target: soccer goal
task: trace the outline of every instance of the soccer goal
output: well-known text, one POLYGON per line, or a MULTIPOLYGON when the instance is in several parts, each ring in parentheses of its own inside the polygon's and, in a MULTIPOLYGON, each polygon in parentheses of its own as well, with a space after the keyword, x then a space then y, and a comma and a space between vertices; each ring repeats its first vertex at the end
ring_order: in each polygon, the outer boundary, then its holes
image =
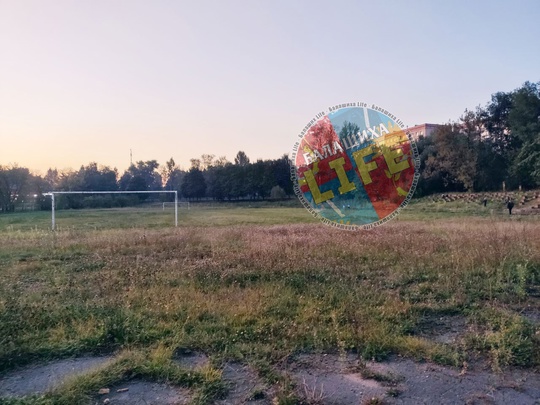
POLYGON ((83 195, 102 194, 157 194, 174 193, 174 223, 176 228, 178 225, 178 196, 177 191, 55 191, 53 192, 46 193, 43 195, 51 197, 51 229, 54 231, 56 228, 55 197, 56 195, 77 194, 83 195))
POLYGON ((165 211, 166 207, 172 205, 178 208, 179 209, 185 209, 189 210, 191 209, 189 201, 177 201, 175 202, 163 202, 162 205, 162 210, 165 211))

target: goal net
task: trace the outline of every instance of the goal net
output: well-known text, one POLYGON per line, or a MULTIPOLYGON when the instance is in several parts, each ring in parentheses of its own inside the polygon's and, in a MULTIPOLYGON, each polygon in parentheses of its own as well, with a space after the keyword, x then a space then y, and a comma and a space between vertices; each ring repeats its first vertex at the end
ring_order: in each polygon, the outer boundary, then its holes
POLYGON ((188 201, 179 201, 175 202, 162 202, 161 205, 162 210, 164 211, 172 206, 174 209, 175 205, 178 209, 185 209, 189 210, 191 208, 190 206, 190 202, 188 201))

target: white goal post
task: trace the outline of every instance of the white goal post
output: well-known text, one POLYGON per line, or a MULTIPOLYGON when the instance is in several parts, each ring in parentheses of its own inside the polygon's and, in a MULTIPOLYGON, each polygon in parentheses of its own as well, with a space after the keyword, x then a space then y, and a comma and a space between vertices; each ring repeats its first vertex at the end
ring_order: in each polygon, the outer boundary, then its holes
POLYGON ((55 214, 55 195, 70 194, 148 194, 152 193, 156 194, 169 193, 174 193, 175 198, 174 202, 175 212, 175 227, 179 226, 178 225, 178 195, 177 191, 56 191, 52 192, 44 193, 44 196, 51 196, 52 217, 52 221, 51 229, 54 231, 56 227, 55 214))

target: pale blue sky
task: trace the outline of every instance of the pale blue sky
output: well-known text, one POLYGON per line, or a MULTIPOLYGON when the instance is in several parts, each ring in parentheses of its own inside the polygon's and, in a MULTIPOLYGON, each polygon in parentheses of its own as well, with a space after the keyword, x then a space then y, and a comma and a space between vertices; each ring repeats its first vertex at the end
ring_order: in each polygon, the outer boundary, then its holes
POLYGON ((156 1, 90 0, 54 1, 0 0, 0 164, 16 163, 43 172, 49 167, 72 168, 94 161, 124 170, 129 164, 129 151, 131 147, 134 161, 156 159, 161 163, 172 157, 186 169, 190 159, 206 152, 231 159, 242 149, 251 159, 276 158, 290 151, 299 132, 316 113, 332 105, 352 101, 362 101, 379 105, 410 125, 426 122, 441 123, 458 118, 465 110, 487 102, 495 91, 510 91, 527 81, 540 81, 540 1, 275 1, 156 1))

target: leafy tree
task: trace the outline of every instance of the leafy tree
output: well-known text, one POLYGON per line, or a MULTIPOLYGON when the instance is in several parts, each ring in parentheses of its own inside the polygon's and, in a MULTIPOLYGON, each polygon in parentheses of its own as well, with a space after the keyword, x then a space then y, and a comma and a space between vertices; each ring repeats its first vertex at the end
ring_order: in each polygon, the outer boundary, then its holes
POLYGON ((117 178, 118 175, 116 170, 105 166, 98 167, 97 163, 93 162, 86 166, 82 166, 75 175, 78 179, 81 191, 115 191, 118 189, 117 178))
POLYGON ((224 167, 227 163, 229 163, 226 157, 225 156, 221 156, 214 160, 213 165, 214 166, 220 167, 224 167))
POLYGON ((200 159, 193 158, 189 160, 191 165, 190 168, 194 168, 200 170, 202 169, 202 163, 200 159))
POLYGON ((234 160, 236 165, 244 167, 248 165, 250 162, 250 160, 245 153, 246 152, 240 151, 239 151, 236 156, 234 160))
POLYGON ((477 145, 477 163, 476 174, 474 182, 474 191, 485 191, 496 190, 500 188, 507 175, 507 165, 506 161, 502 155, 496 152, 489 137, 477 145))
POLYGON ((526 187, 538 187, 540 184, 540 133, 537 138, 525 143, 518 153, 512 168, 512 172, 519 181, 519 183, 524 185, 526 187))
POLYGON ((489 134, 486 130, 485 125, 485 110, 477 106, 476 111, 465 110, 464 114, 460 119, 459 130, 461 134, 467 137, 467 145, 468 153, 462 157, 474 158, 476 163, 473 174, 473 184, 467 191, 484 191, 497 189, 501 184, 505 177, 506 171, 505 161, 502 155, 498 153, 489 134))
POLYGON ((442 180, 439 173, 431 173, 427 174, 426 170, 425 170, 428 158, 436 154, 436 150, 433 141, 433 137, 427 137, 421 136, 416 142, 420 160, 420 166, 418 169, 420 172, 420 177, 415 194, 420 196, 429 194, 434 192, 438 192, 442 190, 442 180))
POLYGON ((205 171, 205 179, 207 186, 207 195, 212 198, 221 201, 225 199, 231 197, 228 189, 229 185, 229 179, 227 179, 228 173, 227 167, 232 165, 230 162, 222 166, 213 166, 205 171))
POLYGON ((46 173, 45 177, 44 178, 45 182, 47 183, 49 187, 49 191, 52 191, 57 190, 60 182, 60 175, 57 169, 55 168, 56 169, 49 168, 46 173))
POLYGON ((215 155, 211 154, 202 154, 201 157, 200 162, 201 160, 201 170, 205 170, 211 167, 212 166, 214 161, 215 155))
MULTIPOLYGON (((499 166, 493 168, 504 173, 504 177, 510 188, 521 184, 525 187, 536 187, 540 185, 540 180, 538 176, 539 168, 538 140, 540 136, 540 83, 525 82, 520 88, 508 93, 501 92, 495 93, 484 111, 483 118, 483 124, 488 135, 486 141, 501 158, 496 159, 499 166)), ((501 177, 499 173, 496 177, 501 177)))
POLYGON ((286 198, 286 194, 282 187, 275 185, 277 186, 272 187, 270 194, 270 198, 275 200, 282 199, 286 198))
POLYGON ((294 194, 292 180, 291 180, 289 156, 285 153, 281 158, 277 159, 272 162, 272 171, 274 179, 275 184, 282 188, 286 194, 290 196, 294 194))
POLYGON ((162 178, 157 170, 159 166, 156 160, 145 161, 139 161, 135 164, 133 164, 125 171, 120 180, 120 189, 130 191, 142 191, 146 190, 153 191, 158 191, 162 189, 162 178))
POLYGON ((482 113, 482 122, 484 127, 489 135, 490 143, 494 151, 500 155, 507 160, 509 151, 515 148, 515 140, 510 130, 508 117, 513 104, 512 93, 499 92, 492 95, 490 102, 482 113))
POLYGON ((52 190, 53 190, 49 182, 46 177, 42 177, 37 175, 32 175, 30 181, 31 183, 30 188, 36 196, 36 202, 38 209, 43 210, 51 210, 51 199, 44 196, 44 194, 52 190))
POLYGON ((515 91, 512 97, 512 107, 508 115, 508 121, 510 129, 513 135, 519 140, 522 145, 532 142, 537 139, 540 133, 540 82, 536 84, 534 83, 526 82, 523 86, 515 91))
POLYGON ((267 198, 269 195, 274 184, 272 169, 272 161, 264 161, 260 159, 254 163, 249 165, 246 170, 247 174, 246 178, 247 180, 247 186, 246 193, 250 195, 254 198, 267 198))
POLYGON ((162 169, 161 172, 162 180, 164 184, 165 189, 168 190, 172 190, 170 181, 169 180, 172 175, 177 168, 176 164, 173 158, 171 157, 165 164, 162 169))
POLYGON ((240 164, 228 165, 224 167, 225 176, 225 181, 224 188, 228 199, 239 199, 244 198, 247 196, 249 188, 247 174, 248 170, 247 163, 244 165, 240 164))
POLYGON ((17 166, 16 164, 8 167, 0 166, 0 210, 3 212, 13 212, 15 209, 15 204, 23 198, 24 194, 27 190, 31 177, 29 169, 17 166))
POLYGON ((81 179, 77 174, 77 172, 70 169, 71 170, 61 172, 59 175, 59 179, 57 187, 57 190, 64 191, 76 191, 81 190, 82 185, 81 183, 81 179))
POLYGON ((199 199, 205 197, 206 189, 206 184, 204 176, 202 171, 196 167, 192 167, 186 174, 183 179, 181 186, 182 195, 188 199, 192 199, 194 198, 199 199))
POLYGON ((511 174, 515 177, 519 184, 528 187, 535 187, 540 185, 540 83, 534 84, 527 81, 522 87, 516 90, 513 94, 513 105, 508 115, 508 119, 511 132, 519 142, 519 148, 512 162, 511 169, 511 174))
MULTIPOLYGON (((181 187, 185 172, 181 170, 176 164, 172 156, 165 164, 161 172, 163 183, 164 181, 164 189, 168 191, 176 191, 181 197, 181 187)), ((168 198, 172 200, 173 196, 169 196, 165 198, 168 198)))
POLYGON ((428 180, 434 178, 441 179, 445 190, 452 191, 472 190, 474 185, 474 180, 476 173, 477 157, 474 149, 470 147, 470 136, 461 132, 459 126, 455 124, 441 126, 433 135, 433 140, 431 153, 426 156, 424 171, 424 178, 428 180))

